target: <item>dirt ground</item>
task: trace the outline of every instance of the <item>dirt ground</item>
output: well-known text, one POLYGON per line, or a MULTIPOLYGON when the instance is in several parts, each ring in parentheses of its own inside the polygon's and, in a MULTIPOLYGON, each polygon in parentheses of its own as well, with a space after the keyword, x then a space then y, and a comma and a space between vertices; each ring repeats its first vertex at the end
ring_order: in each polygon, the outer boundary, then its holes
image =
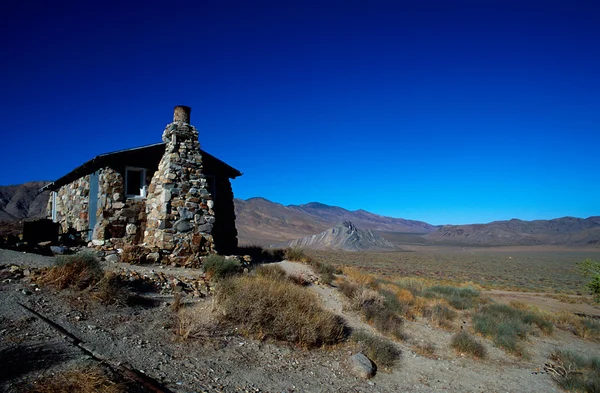
MULTIPOLYGON (((26 269, 52 265, 54 258, 0 250, 0 298, 0 391, 15 392, 19 383, 44 375, 50 379, 52 373, 76 364, 95 363, 94 353, 118 370, 124 366, 139 371, 170 391, 177 392, 486 392, 556 392, 560 391, 550 376, 543 371, 543 366, 554 349, 566 349, 589 355, 600 353, 600 344, 582 340, 565 331, 557 330, 550 336, 541 335, 531 338, 526 346, 530 355, 528 359, 517 358, 491 345, 489 341, 479 338, 486 345, 489 355, 487 360, 474 360, 455 353, 450 346, 450 338, 465 324, 459 319, 449 331, 433 327, 425 319, 406 323, 407 341, 395 343, 402 351, 401 360, 390 370, 379 370, 373 379, 363 380, 353 376, 348 365, 348 357, 357 350, 350 342, 330 349, 304 350, 288 344, 261 341, 247 338, 213 324, 215 309, 212 297, 196 298, 184 296, 184 306, 198 305, 205 328, 197 337, 183 341, 175 333, 179 326, 177 315, 172 310, 173 294, 144 293, 145 301, 133 306, 104 306, 67 291, 58 292, 47 287, 37 287, 28 277, 10 278, 10 267, 16 265, 26 269), (37 318, 19 304, 27 306, 57 324, 82 341, 83 345, 75 346, 59 332, 37 318), (432 359, 419 355, 411 348, 420 343, 432 343, 436 349, 432 359), (81 346, 91 351, 86 353, 81 346)), ((323 306, 342 316, 351 328, 372 329, 359 316, 347 310, 345 298, 334 287, 318 284, 308 287, 318 295, 323 306)), ((199 273, 191 270, 149 266, 140 267, 121 264, 105 264, 105 268, 117 270, 127 268, 145 274, 159 270, 173 276, 182 275, 193 277, 199 273)), ((283 269, 314 275, 308 266, 290 262, 282 262, 283 269)), ((566 308, 582 305, 566 304, 566 308)))

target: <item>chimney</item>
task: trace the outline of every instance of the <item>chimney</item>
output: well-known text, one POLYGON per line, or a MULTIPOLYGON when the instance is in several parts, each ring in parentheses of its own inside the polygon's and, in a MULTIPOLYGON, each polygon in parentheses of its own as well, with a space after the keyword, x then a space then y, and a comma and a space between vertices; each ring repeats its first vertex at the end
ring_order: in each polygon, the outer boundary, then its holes
POLYGON ((191 108, 187 106, 183 106, 179 105, 174 107, 174 111, 173 122, 182 122, 190 124, 190 120, 191 108))

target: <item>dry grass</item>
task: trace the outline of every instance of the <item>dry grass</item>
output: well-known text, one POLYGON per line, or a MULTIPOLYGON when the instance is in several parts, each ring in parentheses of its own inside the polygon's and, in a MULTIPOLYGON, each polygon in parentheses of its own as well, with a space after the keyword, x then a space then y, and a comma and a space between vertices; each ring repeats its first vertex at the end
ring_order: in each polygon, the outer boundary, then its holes
POLYGON ((423 310, 423 317, 427 318, 436 326, 446 329, 452 328, 452 322, 456 319, 457 315, 456 311, 452 310, 447 304, 445 300, 437 300, 431 305, 426 306, 423 310))
POLYGON ((276 281, 283 281, 287 280, 287 274, 285 270, 281 266, 277 265, 259 265, 255 270, 256 276, 262 277, 276 281))
POLYGON ((487 352, 485 346, 479 342, 471 335, 465 331, 461 331, 453 336, 451 342, 452 347, 460 354, 464 354, 477 359, 483 359, 487 357, 487 352))
POLYGON ((311 255, 321 261, 340 266, 360 268, 363 272, 372 274, 390 281, 409 278, 425 279, 428 284, 453 285, 471 281, 484 288, 492 288, 528 291, 576 294, 581 291, 586 280, 577 271, 575 263, 587 258, 598 259, 598 250, 544 250, 533 248, 507 251, 503 248, 480 249, 474 254, 466 252, 459 247, 428 247, 416 252, 350 252, 317 250, 311 251, 311 255))
POLYGON ((285 259, 291 261, 306 263, 312 267, 320 276, 320 283, 330 285, 335 278, 335 274, 342 273, 333 264, 325 263, 318 260, 308 254, 302 248, 287 248, 284 253, 285 259))
POLYGON ((130 390, 124 385, 126 384, 113 382, 100 367, 91 367, 83 368, 79 367, 70 369, 59 373, 54 374, 50 377, 44 377, 18 390, 22 392, 37 393, 65 393, 69 392, 86 393, 124 393, 130 390))
POLYGON ((567 351, 557 351, 551 354, 550 359, 553 362, 545 364, 545 371, 549 373, 561 388, 568 391, 585 392, 593 393, 600 392, 600 357, 585 357, 575 353, 567 351))
POLYGON ((176 315, 177 322, 175 328, 175 333, 183 342, 191 338, 196 338, 201 330, 202 325, 201 325, 197 311, 195 307, 187 307, 185 308, 180 308, 176 315))
POLYGON ((365 286, 370 287, 376 287, 377 279, 372 274, 368 274, 356 268, 352 267, 344 267, 342 270, 344 275, 352 282, 356 283, 356 284, 365 286))
POLYGON ((570 331, 571 333, 584 339, 593 340, 600 340, 600 321, 590 318, 579 316, 569 312, 561 312, 553 315, 552 319, 556 326, 564 330, 570 331))
POLYGON ((93 286, 103 278, 103 272, 98 260, 95 256, 90 253, 81 253, 73 255, 57 257, 54 266, 40 276, 41 283, 53 286, 58 289, 75 288, 81 290, 93 286))
POLYGON ((96 283, 92 296, 103 304, 113 304, 121 306, 126 306, 129 302, 131 297, 129 292, 126 288, 126 284, 118 275, 113 272, 106 272, 101 280, 96 283))
POLYGON ((318 300, 314 294, 305 288, 295 285, 289 281, 273 280, 268 277, 258 275, 256 276, 233 277, 222 282, 217 291, 216 300, 222 311, 221 322, 240 328, 243 333, 251 335, 261 339, 274 339, 296 343, 307 348, 337 343, 344 339, 346 330, 342 320, 334 314, 318 306, 318 300))

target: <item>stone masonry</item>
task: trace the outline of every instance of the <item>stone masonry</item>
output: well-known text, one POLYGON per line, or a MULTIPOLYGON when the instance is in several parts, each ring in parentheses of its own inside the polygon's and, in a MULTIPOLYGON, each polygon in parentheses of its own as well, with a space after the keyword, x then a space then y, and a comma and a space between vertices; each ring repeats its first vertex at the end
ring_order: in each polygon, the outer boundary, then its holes
POLYGON ((202 170, 202 159, 198 137, 198 130, 190 124, 190 108, 182 106, 175 107, 173 122, 166 126, 162 138, 166 145, 165 152, 148 188, 146 203, 147 220, 144 235, 144 242, 148 248, 157 248, 169 253, 169 262, 183 266, 194 266, 199 264, 198 256, 215 252, 212 231, 215 220, 212 197, 209 192, 207 181, 202 170))
MULTIPOLYGON (((84 231, 88 229, 89 223, 88 211, 89 195, 89 174, 71 183, 60 188, 57 192, 56 203, 57 221, 60 225, 62 233, 66 233, 69 230, 84 231)), ((50 198, 47 207, 48 215, 51 216, 52 208, 52 198, 50 198)))

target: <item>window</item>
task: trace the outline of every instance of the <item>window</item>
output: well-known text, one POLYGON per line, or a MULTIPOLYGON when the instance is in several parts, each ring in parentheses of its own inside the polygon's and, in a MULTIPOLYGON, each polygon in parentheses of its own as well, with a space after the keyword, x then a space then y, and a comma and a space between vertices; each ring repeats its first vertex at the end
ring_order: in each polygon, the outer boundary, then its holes
POLYGON ((146 168, 126 167, 125 176, 125 193, 127 197, 146 197, 146 168))

